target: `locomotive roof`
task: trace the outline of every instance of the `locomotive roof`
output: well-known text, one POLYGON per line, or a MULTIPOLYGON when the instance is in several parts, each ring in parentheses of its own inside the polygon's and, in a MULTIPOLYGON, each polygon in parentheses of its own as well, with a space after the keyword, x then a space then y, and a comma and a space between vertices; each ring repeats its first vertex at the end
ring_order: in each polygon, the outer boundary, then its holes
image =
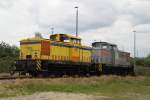
POLYGON ((28 39, 24 39, 19 42, 33 41, 41 41, 42 40, 49 41, 49 39, 41 38, 26 38, 28 39))
POLYGON ((79 37, 74 36, 69 34, 57 33, 58 34, 54 34, 50 36, 57 35, 64 35, 70 38, 81 40, 81 38, 79 37))
POLYGON ((113 46, 117 46, 118 45, 107 42, 95 42, 91 44, 98 44, 96 43, 101 44, 108 44, 113 46))
POLYGON ((130 54, 130 52, 119 50, 119 52, 127 54, 130 54))

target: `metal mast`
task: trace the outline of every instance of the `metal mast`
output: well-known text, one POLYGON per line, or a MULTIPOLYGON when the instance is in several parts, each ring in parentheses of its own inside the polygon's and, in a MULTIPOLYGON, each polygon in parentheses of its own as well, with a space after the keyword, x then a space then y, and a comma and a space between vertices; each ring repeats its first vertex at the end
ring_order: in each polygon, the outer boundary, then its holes
POLYGON ((76 37, 78 37, 78 6, 73 7, 76 9, 76 37))
POLYGON ((136 31, 134 29, 133 34, 134 32, 134 69, 136 66, 136 31))

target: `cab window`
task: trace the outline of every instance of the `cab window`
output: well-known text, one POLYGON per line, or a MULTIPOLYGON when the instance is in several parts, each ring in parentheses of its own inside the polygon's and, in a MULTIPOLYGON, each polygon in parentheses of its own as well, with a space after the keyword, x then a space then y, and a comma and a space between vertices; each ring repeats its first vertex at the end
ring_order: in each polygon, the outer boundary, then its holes
POLYGON ((57 40, 57 36, 56 35, 52 35, 50 38, 51 41, 56 41, 57 40))

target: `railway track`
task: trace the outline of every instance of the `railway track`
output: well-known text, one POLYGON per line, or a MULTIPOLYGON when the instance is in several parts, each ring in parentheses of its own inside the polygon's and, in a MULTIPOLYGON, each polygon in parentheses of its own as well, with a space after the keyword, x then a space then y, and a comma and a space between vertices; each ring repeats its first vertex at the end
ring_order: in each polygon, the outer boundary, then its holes
POLYGON ((9 77, 0 77, 0 80, 9 80, 22 79, 26 79, 31 78, 33 77, 21 76, 13 77, 7 76, 9 77))

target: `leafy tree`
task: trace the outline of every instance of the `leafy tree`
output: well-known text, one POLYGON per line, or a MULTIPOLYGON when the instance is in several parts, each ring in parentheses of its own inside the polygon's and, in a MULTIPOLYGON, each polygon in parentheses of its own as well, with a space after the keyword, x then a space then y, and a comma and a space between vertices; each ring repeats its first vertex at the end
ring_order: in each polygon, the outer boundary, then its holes
POLYGON ((150 53, 144 60, 144 64, 146 67, 150 67, 150 53))
POLYGON ((144 58, 136 58, 136 64, 140 66, 144 66, 144 58))
POLYGON ((19 53, 19 51, 18 47, 14 46, 10 46, 10 45, 4 42, 1 42, 0 45, 0 58, 7 57, 7 56, 10 57, 18 57, 19 53))
POLYGON ((1 42, 0 45, 0 72, 8 72, 9 67, 13 64, 13 63, 19 56, 19 48, 18 47, 13 45, 13 46, 10 45, 4 42, 1 42))

